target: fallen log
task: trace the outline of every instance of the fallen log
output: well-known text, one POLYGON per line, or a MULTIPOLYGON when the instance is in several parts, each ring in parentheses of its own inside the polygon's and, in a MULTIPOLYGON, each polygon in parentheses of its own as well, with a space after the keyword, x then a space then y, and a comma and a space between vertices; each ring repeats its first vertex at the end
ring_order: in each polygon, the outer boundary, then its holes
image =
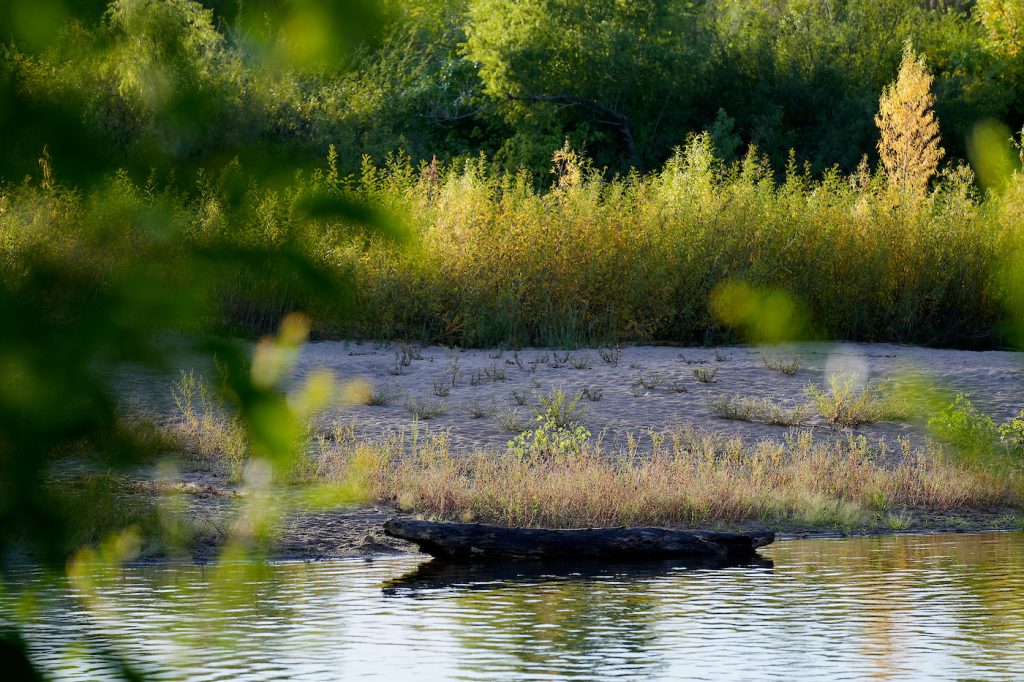
POLYGON ((512 528, 489 525, 440 522, 395 518, 384 523, 384 533, 414 543, 424 552, 436 557, 457 561, 497 559, 540 560, 563 558, 630 559, 690 557, 710 557, 727 558, 753 554, 757 548, 774 542, 774 534, 770 531, 747 533, 724 533, 705 531, 685 531, 650 527, 561 529, 512 528))

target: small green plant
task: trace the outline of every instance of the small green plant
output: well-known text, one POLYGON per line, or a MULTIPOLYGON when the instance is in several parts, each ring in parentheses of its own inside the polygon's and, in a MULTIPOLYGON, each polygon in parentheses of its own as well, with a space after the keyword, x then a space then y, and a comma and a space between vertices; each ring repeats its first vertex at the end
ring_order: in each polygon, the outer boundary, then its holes
POLYGON ((799 370, 801 363, 801 359, 799 355, 794 356, 791 361, 784 361, 779 358, 772 358, 762 355, 761 360, 764 366, 769 369, 774 371, 778 371, 786 375, 795 375, 799 370))
POLYGON ((554 388, 549 395, 537 394, 536 396, 538 403, 533 409, 537 420, 551 423, 557 428, 564 428, 578 424, 586 412, 586 408, 580 404, 582 396, 579 392, 570 397, 560 388, 554 388))
POLYGON ((706 369, 708 368, 697 367, 699 368, 693 368, 692 372, 694 377, 698 382, 706 384, 717 382, 717 377, 718 369, 716 368, 706 369))
POLYGON ((535 408, 535 421, 538 425, 534 430, 521 433, 508 443, 509 451, 522 458, 531 457, 551 458, 580 455, 591 434, 580 422, 586 410, 578 404, 582 397, 580 392, 570 397, 561 389, 554 389, 549 396, 538 395, 538 404, 535 408))
POLYGON ((673 393, 682 394, 688 393, 688 389, 685 385, 681 380, 672 380, 668 385, 668 390, 673 393))
POLYGON ((406 410, 415 418, 419 420, 424 421, 446 414, 447 407, 443 402, 415 397, 408 397, 405 403, 406 410))
POLYGON ((912 405, 901 401, 886 393, 883 386, 867 384, 859 387, 856 375, 848 374, 836 374, 829 377, 829 391, 822 391, 813 384, 809 385, 805 392, 818 412, 834 427, 849 427, 884 421, 902 421, 913 417, 916 413, 912 405))
POLYGON ((508 443, 509 451, 521 458, 536 457, 552 459, 563 457, 580 456, 591 434, 586 428, 580 425, 569 427, 555 427, 553 423, 541 420, 540 426, 533 431, 528 431, 518 435, 508 443))
POLYGON ((528 401, 528 396, 524 391, 518 390, 514 390, 509 394, 515 404, 519 406, 523 406, 527 405, 528 401))
POLYGON ((401 395, 401 391, 394 386, 386 385, 375 386, 371 392, 366 404, 370 406, 384 407, 389 405, 401 395))
POLYGON ((603 389, 600 387, 584 387, 581 392, 581 397, 592 402, 596 402, 601 400, 603 393, 603 389))
POLYGON ((497 412, 497 408, 493 401, 489 404, 485 405, 479 398, 475 398, 468 404, 466 411, 469 416, 474 419, 487 418, 494 416, 497 412))
POLYGON ((718 350, 718 349, 714 349, 714 357, 716 362, 724 362, 730 358, 718 350))
POLYGON ((999 450, 1001 434, 990 417, 979 412, 970 399, 965 394, 957 394, 952 402, 944 410, 928 419, 928 426, 934 436, 952 446, 959 454, 974 458, 994 453, 999 450))
POLYGON ((1024 410, 1022 410, 1018 416, 1003 424, 998 428, 999 432, 1000 438, 1004 444, 1011 449, 1020 452, 1024 451, 1024 410))
POLYGON ((892 531, 902 531, 908 529, 912 524, 913 520, 910 516, 903 512, 886 514, 884 518, 884 523, 887 528, 892 531))
POLYGON ((442 398, 449 397, 452 387, 450 382, 446 380, 447 381, 433 381, 433 394, 442 398))
POLYGON ((663 385, 666 380, 663 376, 657 374, 645 375, 641 374, 638 378, 637 381, 644 389, 653 390, 663 385))

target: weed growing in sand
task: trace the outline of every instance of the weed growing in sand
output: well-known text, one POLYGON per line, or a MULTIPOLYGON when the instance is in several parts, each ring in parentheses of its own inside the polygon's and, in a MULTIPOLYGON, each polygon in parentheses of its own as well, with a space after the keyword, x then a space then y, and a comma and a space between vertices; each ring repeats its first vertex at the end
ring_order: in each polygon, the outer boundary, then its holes
POLYGON ((706 384, 718 382, 717 381, 718 368, 714 368, 708 369, 699 367, 697 368, 693 368, 692 373, 694 377, 698 382, 706 384))
POLYGON ((407 343, 402 343, 394 355, 395 360, 393 365, 389 372, 394 375, 402 375, 406 367, 410 366, 414 360, 423 360, 422 355, 418 346, 407 343))
POLYGON ((726 362, 730 357, 722 353, 718 349, 714 349, 714 357, 716 362, 726 362))
POLYGON ((452 388, 456 387, 458 379, 461 373, 460 366, 460 361, 458 355, 451 355, 448 363, 444 369, 444 374, 448 382, 452 388))
POLYGON ((405 406, 406 410, 415 418, 419 420, 424 421, 441 416, 447 413, 447 405, 442 402, 412 396, 406 399, 405 406))
POLYGON ((673 393, 682 394, 688 393, 688 389, 685 385, 681 380, 672 380, 668 385, 668 390, 673 393))
POLYGON ((601 400, 603 393, 603 389, 600 387, 584 387, 580 393, 581 397, 592 402, 596 402, 601 400))
POLYGON ((484 404, 479 398, 475 398, 467 405, 466 412, 472 419, 488 418, 494 416, 497 412, 497 407, 492 400, 489 404, 484 404))
POLYGON ((801 360, 799 355, 794 356, 792 360, 787 362, 777 358, 769 358, 768 356, 762 355, 760 359, 765 367, 771 370, 780 372, 786 375, 795 375, 799 370, 801 364, 801 360))
POLYGON ((444 381, 434 381, 432 386, 434 395, 441 398, 449 397, 452 386, 450 382, 446 380, 444 381))
POLYGON ((503 412, 498 415, 498 423, 502 430, 509 433, 523 433, 530 425, 530 421, 527 420, 514 409, 510 409, 503 412))
POLYGON ((517 367, 522 371, 526 371, 518 350, 513 352, 512 360, 506 360, 506 364, 511 364, 517 367))
POLYGON ((630 384, 629 393, 634 397, 640 397, 647 394, 647 391, 643 385, 639 380, 635 380, 630 384))
POLYGON ((652 390, 656 389, 664 384, 666 381, 665 377, 658 374, 645 375, 641 374, 636 381, 645 389, 652 390))
POLYGON ((248 449, 244 426, 239 419, 225 410, 221 399, 214 394, 201 376, 190 370, 182 372, 179 381, 172 385, 171 393, 181 419, 172 432, 186 447, 189 455, 198 459, 224 460, 233 478, 239 477, 248 449))
POLYGON ((586 413, 586 408, 580 404, 582 396, 579 392, 569 397, 561 388, 554 388, 548 395, 536 394, 537 404, 533 409, 535 416, 540 421, 549 422, 557 428, 564 428, 578 424, 586 413))
POLYGON ((814 412, 808 405, 799 405, 789 408, 784 407, 770 398, 758 398, 737 396, 712 398, 707 404, 712 413, 721 418, 760 423, 778 426, 796 426, 804 424, 814 412))
POLYGON ((572 367, 577 370, 582 370, 589 369, 591 365, 589 357, 583 354, 576 356, 570 356, 569 362, 572 367))
POLYGON ((401 391, 396 386, 384 384, 385 385, 375 386, 371 392, 366 404, 370 406, 384 407, 389 405, 401 395, 401 391))
POLYGON ((553 359, 549 365, 552 369, 557 369, 565 367, 571 356, 571 352, 560 353, 555 350, 552 354, 553 359))
POLYGON ((809 385, 805 391, 817 411, 832 425, 838 427, 848 427, 884 421, 900 421, 912 418, 915 414, 913 406, 886 394, 882 386, 869 384, 859 388, 857 377, 850 374, 836 374, 829 377, 829 388, 827 392, 819 389, 813 384, 809 385))
POLYGON ((535 430, 522 433, 517 436, 508 443, 509 452, 521 459, 545 458, 550 459, 580 456, 591 434, 586 428, 581 425, 558 427, 552 422, 538 418, 540 424, 535 430))
POLYGON ((617 343, 614 347, 602 347, 598 349, 599 356, 604 363, 612 367, 617 367, 621 359, 622 352, 620 347, 617 343))
POLYGON ((484 376, 490 381, 494 382, 506 380, 506 373, 504 368, 497 366, 496 362, 492 362, 491 367, 484 369, 484 376))
POLYGON ((515 404, 519 406, 523 406, 527 405, 528 401, 528 396, 524 391, 518 390, 514 390, 509 394, 515 404))
POLYGON ((538 405, 534 408, 537 425, 534 430, 521 433, 508 443, 509 451, 519 458, 536 457, 550 458, 579 455, 591 434, 580 422, 586 411, 579 403, 582 398, 581 392, 570 397, 561 388, 552 390, 549 396, 537 395, 538 405))

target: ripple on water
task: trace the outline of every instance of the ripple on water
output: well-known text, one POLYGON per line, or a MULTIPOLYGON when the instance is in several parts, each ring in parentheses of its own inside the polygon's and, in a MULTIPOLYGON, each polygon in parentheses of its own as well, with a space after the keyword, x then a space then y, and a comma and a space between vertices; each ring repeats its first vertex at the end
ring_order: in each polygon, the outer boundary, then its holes
MULTIPOLYGON (((132 566, 98 579, 95 600, 74 599, 66 586, 41 587, 40 610, 22 626, 35 660, 59 679, 112 679, 102 660, 83 654, 85 640, 117 652, 156 679, 236 680, 301 679, 659 679, 764 679, 963 678, 1016 680, 1024 677, 1024 534, 1018 533, 790 541, 763 550, 772 564, 700 570, 669 562, 638 566, 546 568, 502 566, 491 570, 439 567, 416 557, 271 565, 224 586, 211 568, 188 565, 132 566)), ((9 620, 15 596, 0 596, 0 617, 9 620)), ((24 586, 39 577, 27 570, 15 580, 24 586)))

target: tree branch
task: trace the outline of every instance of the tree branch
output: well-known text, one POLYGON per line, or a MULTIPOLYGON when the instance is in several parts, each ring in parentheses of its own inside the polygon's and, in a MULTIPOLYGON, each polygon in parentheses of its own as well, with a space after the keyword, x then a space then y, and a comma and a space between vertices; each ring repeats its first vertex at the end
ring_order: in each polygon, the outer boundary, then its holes
POLYGON ((639 157, 628 118, 617 110, 590 99, 561 94, 551 95, 523 95, 519 96, 508 94, 510 100, 534 103, 552 103, 566 106, 583 108, 600 117, 597 121, 615 128, 619 134, 633 163, 639 168, 640 164, 639 157))

